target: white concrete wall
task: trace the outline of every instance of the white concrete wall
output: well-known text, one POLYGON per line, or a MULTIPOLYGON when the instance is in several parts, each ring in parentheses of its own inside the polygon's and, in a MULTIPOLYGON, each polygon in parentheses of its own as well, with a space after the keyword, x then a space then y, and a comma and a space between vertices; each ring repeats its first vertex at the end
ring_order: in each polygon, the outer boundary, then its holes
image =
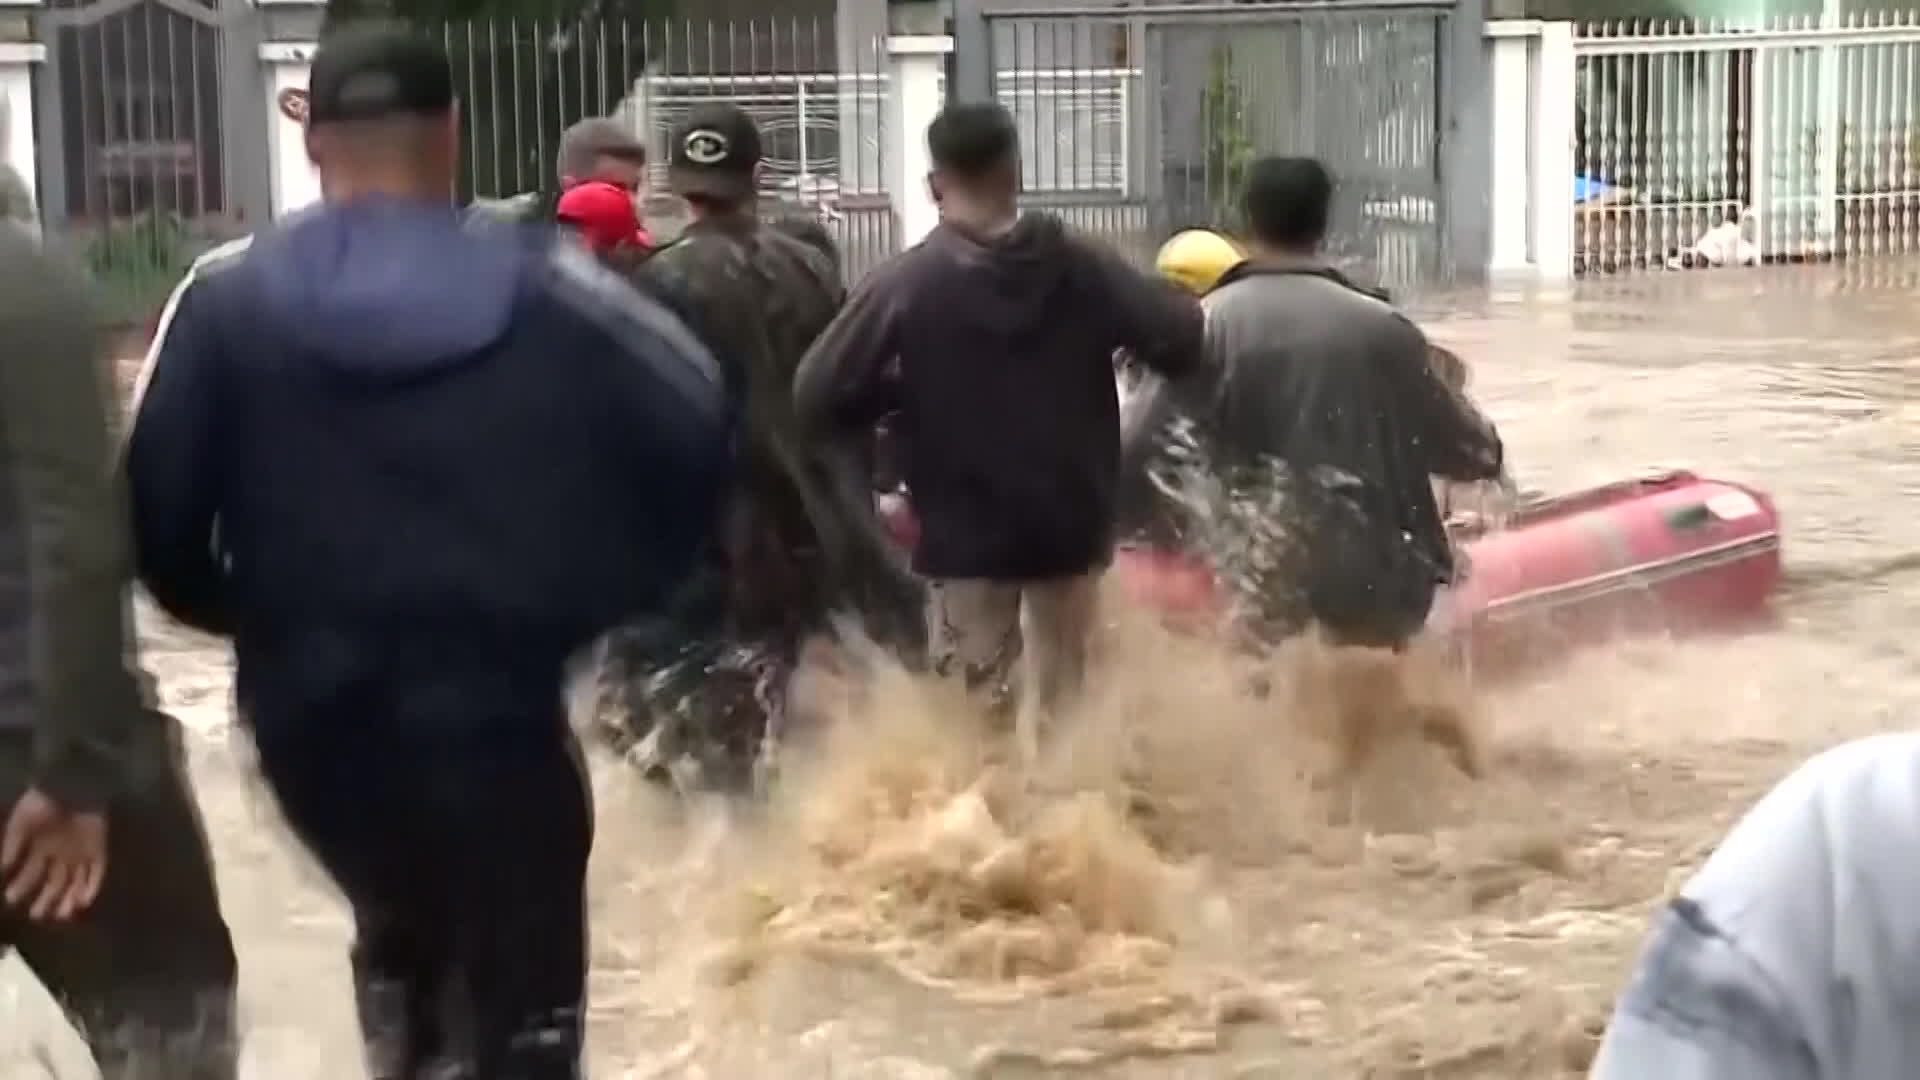
POLYGON ((953 48, 953 38, 942 35, 894 36, 887 41, 890 66, 885 127, 887 185, 900 225, 898 240, 902 250, 916 243, 937 225, 938 213, 926 178, 931 168, 926 141, 926 129, 945 102, 944 76, 946 60, 953 48))
POLYGON ((303 95, 308 85, 311 61, 317 45, 313 43, 268 43, 261 47, 262 82, 267 104, 272 215, 277 219, 317 201, 320 197, 319 178, 306 154, 304 124, 286 115, 281 106, 283 94, 293 90, 303 95))
POLYGON ((1499 276, 1530 275, 1553 281, 1573 276, 1573 208, 1575 79, 1572 23, 1534 20, 1498 20, 1487 24, 1487 40, 1490 51, 1493 169, 1488 271, 1499 276))
POLYGON ((32 88, 36 65, 44 59, 44 46, 30 43, 0 43, 0 161, 10 166, 21 178, 34 196, 36 206, 43 203, 37 179, 37 151, 32 104, 32 88))

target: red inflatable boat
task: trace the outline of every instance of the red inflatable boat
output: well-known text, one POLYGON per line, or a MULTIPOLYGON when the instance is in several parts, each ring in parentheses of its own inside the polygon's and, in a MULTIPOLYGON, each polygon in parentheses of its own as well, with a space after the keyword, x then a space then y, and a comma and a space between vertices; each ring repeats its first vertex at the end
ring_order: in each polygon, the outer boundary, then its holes
MULTIPOLYGON (((1429 626, 1468 647, 1477 665, 1537 660, 1585 641, 1631 631, 1696 629, 1733 625, 1763 617, 1782 574, 1778 515, 1769 497, 1751 488, 1679 470, 1665 470, 1565 495, 1523 503, 1499 531, 1459 533, 1466 556, 1465 578, 1437 598, 1429 626)), ((1209 621, 1222 615, 1220 598, 1207 568, 1179 554, 1134 548, 1117 553, 1115 570, 1133 596, 1180 622, 1209 621)), ((898 540, 911 547, 918 529, 904 500, 890 497, 882 508, 898 540)))
POLYGON ((1493 665, 1542 659, 1578 644, 1623 633, 1731 628, 1764 619, 1783 573, 1778 513, 1769 497, 1751 488, 1678 470, 1662 470, 1631 479, 1522 505, 1501 530, 1462 537, 1467 557, 1466 577, 1437 598, 1429 626, 1460 638, 1477 661, 1493 665))

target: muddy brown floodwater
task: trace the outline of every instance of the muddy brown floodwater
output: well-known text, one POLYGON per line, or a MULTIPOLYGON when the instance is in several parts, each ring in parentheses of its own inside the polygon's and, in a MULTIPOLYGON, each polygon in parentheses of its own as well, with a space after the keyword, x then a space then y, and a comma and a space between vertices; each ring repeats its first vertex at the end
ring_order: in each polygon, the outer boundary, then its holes
MULTIPOLYGON (((1354 826, 1333 827, 1310 773, 1321 704, 1312 696, 1251 702, 1224 659, 1126 624, 1107 654, 1108 679, 1062 751, 1022 783, 989 769, 937 695, 890 681, 848 714, 830 762, 806 769, 754 820, 665 805, 610 761, 597 766, 601 807, 594 870, 593 1068, 598 1077, 800 1078, 1091 1075, 1122 1077, 1548 1077, 1580 1074, 1653 905, 1700 860, 1733 815, 1807 753, 1850 736, 1907 725, 1920 691, 1920 649, 1907 629, 1919 618, 1920 320, 1911 299, 1920 266, 1719 271, 1584 285, 1570 293, 1471 296, 1429 308, 1425 325, 1476 365, 1474 390, 1500 424, 1523 483, 1550 491, 1613 478, 1652 464, 1682 464, 1773 491, 1784 516, 1790 574, 1777 630, 1733 640, 1636 640, 1587 654, 1525 685, 1472 688, 1488 771, 1474 783, 1413 742, 1392 745, 1361 780, 1354 826)), ((241 959, 250 1078, 338 1080, 359 1076, 344 960, 348 928, 336 903, 288 844, 227 731, 223 654, 147 613, 147 661, 197 738, 194 764, 241 959)), ((76 1044, 16 967, 0 972, 0 1077, 88 1076, 76 1044)), ((1456 688, 1412 680, 1412 693, 1446 695, 1456 688)))

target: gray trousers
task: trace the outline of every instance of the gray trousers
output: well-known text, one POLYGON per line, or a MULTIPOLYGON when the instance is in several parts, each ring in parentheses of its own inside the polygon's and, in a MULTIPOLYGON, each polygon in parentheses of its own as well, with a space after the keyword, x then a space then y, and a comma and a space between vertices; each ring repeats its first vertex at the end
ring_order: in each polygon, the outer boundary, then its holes
POLYGON ((927 619, 930 660, 938 675, 963 678, 971 689, 988 695, 997 705, 1011 704, 1017 687, 1017 727, 1026 743, 1036 742, 1041 718, 1055 714, 1084 684, 1097 608, 1099 572, 1037 582, 1006 582, 987 580, 937 580, 930 582, 927 619))

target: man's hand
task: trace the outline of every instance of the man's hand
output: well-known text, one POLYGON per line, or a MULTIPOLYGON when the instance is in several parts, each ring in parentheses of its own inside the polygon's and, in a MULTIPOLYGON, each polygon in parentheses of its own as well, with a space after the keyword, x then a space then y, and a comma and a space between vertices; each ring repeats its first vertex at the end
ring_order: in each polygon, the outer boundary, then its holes
POLYGON ((104 812, 69 813, 38 789, 29 788, 14 806, 0 835, 0 884, 4 885, 4 902, 8 907, 25 908, 33 921, 67 921, 87 909, 98 895, 107 867, 107 822, 104 812))

